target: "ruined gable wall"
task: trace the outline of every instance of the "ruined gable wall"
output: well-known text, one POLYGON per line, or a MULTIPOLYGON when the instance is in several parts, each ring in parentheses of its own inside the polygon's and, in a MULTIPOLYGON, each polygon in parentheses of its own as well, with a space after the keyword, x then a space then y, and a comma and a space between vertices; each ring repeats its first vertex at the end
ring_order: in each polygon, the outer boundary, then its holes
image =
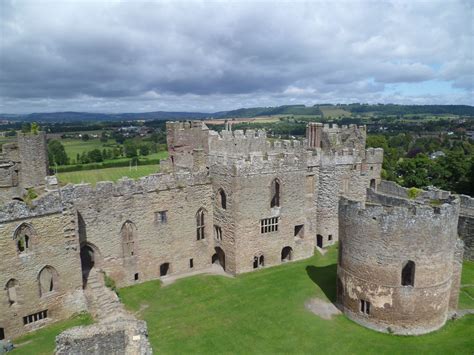
POLYGON ((384 206, 376 204, 368 204, 364 207, 362 203, 342 199, 339 210, 340 218, 340 247, 342 251, 338 266, 338 276, 341 287, 338 292, 338 299, 343 304, 345 314, 360 324, 386 332, 389 326, 393 332, 404 334, 421 334, 437 329, 443 325, 447 318, 449 309, 457 305, 457 290, 459 271, 452 267, 460 261, 455 258, 457 251, 457 216, 459 212, 459 200, 450 197, 439 208, 381 195, 379 200, 384 206), (415 261, 415 286, 401 286, 401 271, 404 263, 409 260, 415 261), (370 316, 364 315, 360 310, 360 299, 371 302, 370 316), (384 207, 395 203, 395 207, 384 207))
POLYGON ((212 247, 212 222, 213 218, 212 197, 212 188, 206 175, 197 176, 189 174, 171 175, 156 174, 137 180, 122 180, 115 184, 106 182, 100 183, 94 188, 88 185, 79 185, 67 187, 61 191, 64 198, 73 202, 84 222, 84 232, 86 240, 98 249, 100 267, 106 271, 121 287, 160 277, 160 264, 170 263, 170 274, 178 274, 207 268, 211 265, 212 247), (121 231, 123 224, 128 220, 136 226, 133 256, 124 256, 121 231), (201 208, 206 208, 206 234, 208 238, 200 241, 196 240, 196 213, 201 208), (167 211, 167 223, 160 223, 158 211, 167 211), (190 268, 189 261, 193 257, 194 269, 190 268), (136 272, 139 279, 135 280, 136 272))
POLYGON ((59 195, 45 197, 50 203, 43 207, 41 199, 35 202, 34 208, 30 208, 23 203, 14 201, 7 206, 3 206, 0 215, 0 249, 2 253, 0 265, 0 283, 2 291, 0 299, 0 327, 5 329, 6 338, 12 338, 39 327, 52 322, 69 318, 73 314, 85 309, 85 301, 82 289, 82 277, 77 236, 75 232, 76 219, 68 210, 63 211, 60 205, 59 195), (39 272, 47 265, 54 267, 58 275, 57 286, 53 292, 40 296, 38 278, 39 272), (16 242, 13 238, 15 231, 22 223, 26 223, 32 227, 36 233, 30 237, 28 251, 19 254, 16 242), (19 300, 10 306, 6 287, 7 282, 12 278, 18 280, 19 286, 15 288, 19 300), (23 317, 40 312, 48 309, 48 318, 27 325, 23 325, 23 317), (56 205, 50 201, 56 200, 56 205))

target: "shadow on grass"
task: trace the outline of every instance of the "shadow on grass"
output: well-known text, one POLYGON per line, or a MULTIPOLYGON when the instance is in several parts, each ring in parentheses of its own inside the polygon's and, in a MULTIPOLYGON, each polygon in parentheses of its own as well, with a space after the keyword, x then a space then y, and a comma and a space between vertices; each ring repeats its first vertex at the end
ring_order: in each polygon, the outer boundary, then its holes
POLYGON ((332 303, 336 303, 336 290, 337 268, 337 264, 334 263, 330 265, 319 267, 314 266, 310 265, 306 267, 306 271, 309 277, 323 292, 326 296, 332 303))

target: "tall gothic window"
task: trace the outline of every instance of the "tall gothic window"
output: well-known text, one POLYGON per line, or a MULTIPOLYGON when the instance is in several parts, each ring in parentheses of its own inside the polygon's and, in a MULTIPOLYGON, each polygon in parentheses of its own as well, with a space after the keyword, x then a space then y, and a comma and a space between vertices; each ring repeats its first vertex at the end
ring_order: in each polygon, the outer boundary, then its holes
POLYGON ((128 221, 123 224, 121 231, 122 243, 124 257, 126 257, 133 256, 135 252, 135 236, 136 228, 135 226, 132 222, 128 221))
POLYGON ((225 191, 222 188, 218 190, 218 192, 217 196, 219 205, 222 209, 226 209, 227 208, 226 197, 225 191))
POLYGON ((10 305, 16 304, 18 296, 17 295, 17 289, 19 285, 18 281, 15 279, 10 279, 7 283, 6 285, 6 289, 9 302, 10 305))
POLYGON ((50 292, 57 291, 58 275, 56 271, 53 267, 49 266, 45 266, 40 272, 38 278, 40 292, 40 296, 42 296, 50 292))
POLYGON ((14 238, 18 252, 21 253, 27 252, 30 250, 32 237, 36 234, 34 230, 29 224, 23 223, 16 230, 14 236, 14 238))
POLYGON ((278 179, 274 179, 271 184, 271 208, 280 206, 280 182, 278 179))
POLYGON ((199 209, 196 215, 196 234, 197 240, 200 240, 205 238, 205 210, 201 208, 202 209, 199 209))

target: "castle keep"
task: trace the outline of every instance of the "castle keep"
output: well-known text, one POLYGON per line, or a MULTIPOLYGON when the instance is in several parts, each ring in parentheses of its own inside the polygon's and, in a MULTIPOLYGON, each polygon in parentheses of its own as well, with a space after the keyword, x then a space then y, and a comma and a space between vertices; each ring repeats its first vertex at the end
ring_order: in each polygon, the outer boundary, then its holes
POLYGON ((380 180, 383 149, 365 149, 366 127, 308 124, 306 140, 268 141, 264 131, 232 131, 229 126, 220 133, 211 130, 202 122, 168 122, 167 127, 169 158, 161 163, 160 172, 138 180, 123 179, 116 183, 102 181, 95 186, 83 184, 52 188, 28 205, 12 198, 21 198, 21 189, 44 184, 47 168, 44 133, 34 136, 20 136, 17 145, 4 146, 0 167, 0 180, 3 205, 0 209, 0 283, 4 289, 0 301, 0 336, 10 338, 88 308, 90 301, 84 291, 97 270, 102 270, 121 287, 168 276, 208 271, 217 267, 233 275, 310 257, 316 250, 341 241, 338 287, 338 298, 346 314, 364 325, 386 331, 387 327, 399 333, 420 333, 439 328, 447 318, 449 311, 456 309, 462 256, 462 243, 457 240, 457 224, 460 203, 459 198, 439 192, 443 196, 425 196, 410 202, 401 187, 380 180), (437 198, 442 202, 436 207, 429 205, 430 198, 437 198))

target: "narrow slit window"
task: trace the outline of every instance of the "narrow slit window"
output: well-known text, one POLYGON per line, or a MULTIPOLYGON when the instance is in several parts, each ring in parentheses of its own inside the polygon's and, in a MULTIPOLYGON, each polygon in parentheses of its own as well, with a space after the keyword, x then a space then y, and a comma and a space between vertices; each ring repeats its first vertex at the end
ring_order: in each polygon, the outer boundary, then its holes
POLYGON ((271 187, 271 208, 280 206, 280 182, 278 179, 274 179, 272 182, 271 187))
POLYGON ((402 269, 401 278, 401 282, 402 286, 414 286, 415 276, 415 264, 413 261, 409 260, 404 265, 402 269))

